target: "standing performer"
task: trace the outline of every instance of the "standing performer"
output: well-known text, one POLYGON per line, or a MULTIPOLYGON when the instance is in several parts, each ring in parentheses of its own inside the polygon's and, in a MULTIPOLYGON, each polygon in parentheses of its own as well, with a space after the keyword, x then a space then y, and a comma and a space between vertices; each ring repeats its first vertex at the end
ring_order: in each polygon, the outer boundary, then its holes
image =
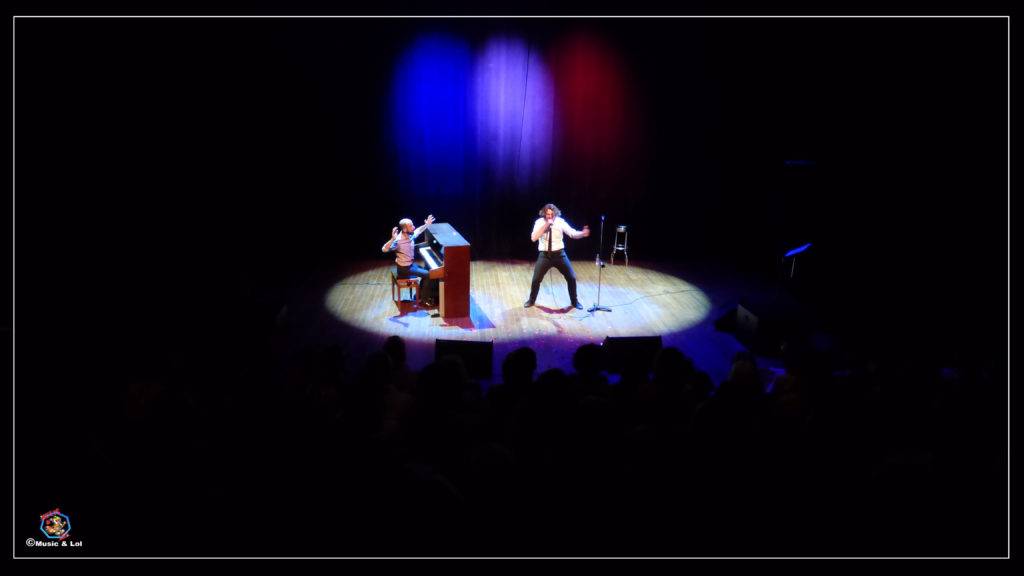
POLYGON ((567 282, 571 305, 580 310, 584 308, 578 300, 576 276, 564 249, 564 236, 579 239, 590 235, 589 226, 584 226, 582 231, 574 230, 560 215, 560 210, 554 204, 548 203, 540 211, 540 217, 535 222, 531 236, 531 242, 538 242, 538 258, 534 272, 529 299, 524 303, 524 307, 530 307, 534 305, 539 292, 541 282, 551 267, 555 267, 560 272, 567 282))

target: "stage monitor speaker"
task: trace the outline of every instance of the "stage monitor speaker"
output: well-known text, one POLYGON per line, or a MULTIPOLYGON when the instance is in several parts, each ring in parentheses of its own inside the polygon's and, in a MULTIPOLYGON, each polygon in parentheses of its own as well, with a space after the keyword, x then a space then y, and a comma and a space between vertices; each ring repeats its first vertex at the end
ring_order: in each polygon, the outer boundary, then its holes
POLYGON ((767 305, 755 306, 741 302, 737 307, 735 313, 735 326, 734 337, 747 349, 759 356, 766 357, 777 357, 779 353, 779 347, 789 331, 788 322, 785 315, 767 305))
POLYGON ((736 339, 745 344, 752 352, 754 343, 758 341, 758 332, 760 321, 756 312, 751 308, 741 303, 737 307, 735 321, 735 333, 736 339))
POLYGON ((488 380, 492 377, 493 357, 493 341, 464 341, 435 339, 435 361, 440 360, 443 356, 450 355, 461 357, 470 377, 479 380, 488 380))
POLYGON ((662 336, 647 336, 645 337, 607 337, 602 345, 605 351, 607 371, 613 374, 620 374, 634 370, 646 373, 653 373, 656 356, 662 347, 662 336))

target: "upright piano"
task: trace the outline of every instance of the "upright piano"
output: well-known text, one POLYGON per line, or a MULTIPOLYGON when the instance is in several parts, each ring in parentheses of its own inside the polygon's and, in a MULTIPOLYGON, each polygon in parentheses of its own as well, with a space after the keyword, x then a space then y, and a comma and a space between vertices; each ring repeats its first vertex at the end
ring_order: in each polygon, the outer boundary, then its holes
POLYGON ((468 317, 470 313, 470 245, 449 223, 435 223, 428 226, 424 233, 426 239, 417 245, 419 252, 430 272, 430 278, 439 280, 439 289, 438 296, 440 317, 468 317))

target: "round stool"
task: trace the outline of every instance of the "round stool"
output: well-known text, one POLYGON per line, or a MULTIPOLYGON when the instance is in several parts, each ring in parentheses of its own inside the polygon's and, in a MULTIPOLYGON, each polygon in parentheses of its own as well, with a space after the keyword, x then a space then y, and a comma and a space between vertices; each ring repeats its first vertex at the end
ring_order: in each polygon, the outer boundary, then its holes
POLYGON ((628 233, 627 226, 621 225, 616 227, 614 246, 611 257, 611 265, 614 265, 615 254, 620 251, 624 253, 626 265, 628 268, 628 251, 627 253, 628 245, 628 233))

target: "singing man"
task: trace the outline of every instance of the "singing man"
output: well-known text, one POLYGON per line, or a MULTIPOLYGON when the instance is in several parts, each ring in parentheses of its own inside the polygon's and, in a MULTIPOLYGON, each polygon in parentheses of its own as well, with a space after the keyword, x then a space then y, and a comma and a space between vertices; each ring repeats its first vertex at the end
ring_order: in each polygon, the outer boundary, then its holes
POLYGON ((524 307, 532 307, 535 303, 543 279, 551 267, 556 268, 566 280, 571 304, 575 308, 583 310, 582 304, 578 302, 576 277, 572 266, 565 252, 564 239, 566 237, 577 239, 590 236, 589 226, 584 226, 582 231, 574 230, 560 215, 560 211, 556 205, 548 203, 539 212, 540 217, 535 222, 531 236, 531 242, 538 242, 538 257, 534 272, 529 299, 524 303, 524 307))

